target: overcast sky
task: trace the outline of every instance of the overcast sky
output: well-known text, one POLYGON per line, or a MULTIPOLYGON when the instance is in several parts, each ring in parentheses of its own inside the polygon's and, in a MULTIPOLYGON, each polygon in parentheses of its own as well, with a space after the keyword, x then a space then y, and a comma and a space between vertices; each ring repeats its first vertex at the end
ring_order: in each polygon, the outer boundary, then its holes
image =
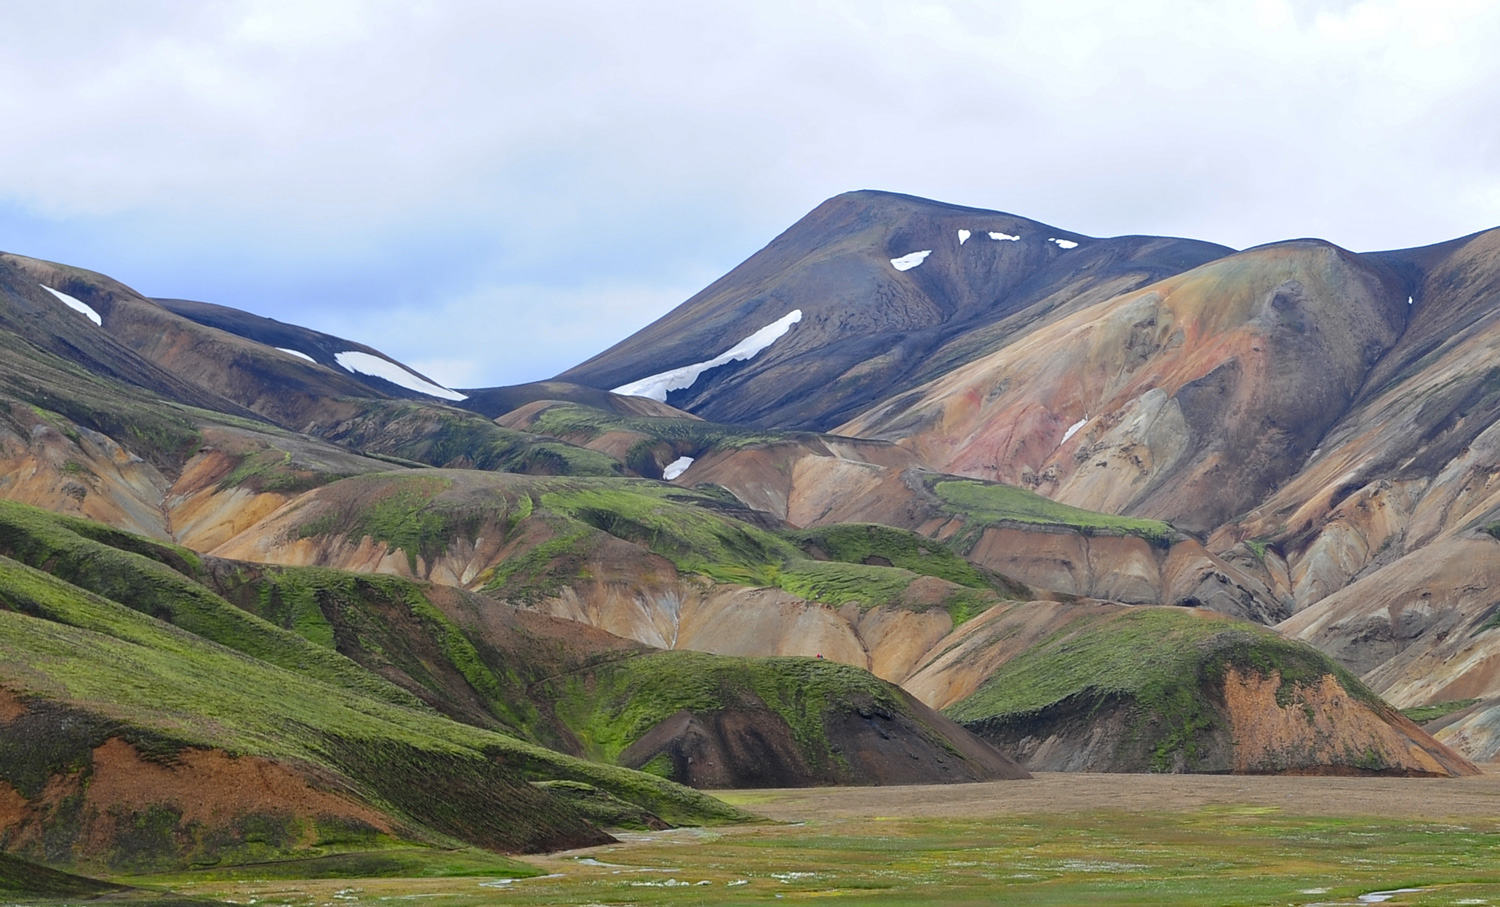
POLYGON ((100 270, 146 293, 224 303, 367 342, 454 387, 545 379, 644 326, 744 259, 829 195, 872 187, 1012 212, 1090 235, 1150 233, 1190 236, 1240 247, 1311 234, 1360 251, 1428 244, 1500 224, 1500 3, 1385 0, 1322 3, 1096 0, 1024 2, 675 2, 536 0, 475 2, 0 0, 0 249, 100 270))

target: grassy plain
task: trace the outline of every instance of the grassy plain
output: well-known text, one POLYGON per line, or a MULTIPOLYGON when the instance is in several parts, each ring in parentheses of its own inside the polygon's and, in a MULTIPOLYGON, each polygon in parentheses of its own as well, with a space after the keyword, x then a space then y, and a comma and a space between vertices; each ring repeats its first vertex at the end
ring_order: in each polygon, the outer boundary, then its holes
POLYGON ((987 904, 1026 905, 1355 905, 1359 895, 1405 888, 1424 889, 1392 894, 1389 905, 1500 905, 1500 774, 1455 780, 1425 779, 1043 774, 1036 781, 930 787, 823 789, 731 792, 725 798, 784 824, 620 835, 620 844, 526 859, 544 875, 511 881, 476 876, 459 878, 197 881, 190 874, 148 880, 186 894, 259 906, 380 903, 410 899, 429 905, 640 905, 765 904, 825 897, 847 905, 987 904))

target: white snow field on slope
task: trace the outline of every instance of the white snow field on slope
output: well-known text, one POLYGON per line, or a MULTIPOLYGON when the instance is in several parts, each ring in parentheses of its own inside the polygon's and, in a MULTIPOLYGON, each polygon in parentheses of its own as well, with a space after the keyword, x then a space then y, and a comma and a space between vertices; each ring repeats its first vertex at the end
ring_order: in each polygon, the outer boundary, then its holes
POLYGON ((316 364, 316 360, 308 354, 294 349, 277 347, 276 350, 305 360, 316 364))
POLYGON ((90 320, 97 326, 102 326, 102 318, 94 309, 81 301, 67 294, 54 289, 45 285, 39 285, 70 308, 82 314, 90 320))
POLYGON ((987 233, 992 240, 999 241, 1018 241, 1021 237, 1018 235, 1012 235, 1001 232, 991 232, 987 233))
POLYGON ((932 250, 931 249, 911 253, 897 258, 890 259, 892 266, 899 271, 906 271, 916 267, 922 263, 932 250))
POLYGON ((1084 426, 1088 421, 1088 417, 1087 416, 1072 425, 1066 430, 1058 446, 1065 443, 1084 426))
POLYGON ((347 370, 384 379, 399 386, 430 396, 453 401, 461 401, 467 399, 466 395, 431 383, 387 360, 360 351, 346 351, 335 354, 336 362, 347 370))
POLYGON ((693 463, 695 458, 687 456, 683 456, 675 460, 664 468, 663 473, 663 479, 669 481, 675 479, 684 473, 693 463))
POLYGON ((959 244, 962 246, 970 237, 972 235, 970 230, 965 229, 958 229, 959 244))
POLYGON ((732 361, 750 359, 782 337, 791 327, 802 319, 802 309, 794 309, 790 313, 753 333, 727 351, 710 360, 656 374, 613 389, 611 393, 645 397, 664 403, 669 391, 690 388, 703 372, 732 361))
POLYGON ((1067 250, 1076 248, 1079 244, 1077 242, 1058 238, 1049 238, 1048 241, 1056 244, 1062 249, 1067 250))

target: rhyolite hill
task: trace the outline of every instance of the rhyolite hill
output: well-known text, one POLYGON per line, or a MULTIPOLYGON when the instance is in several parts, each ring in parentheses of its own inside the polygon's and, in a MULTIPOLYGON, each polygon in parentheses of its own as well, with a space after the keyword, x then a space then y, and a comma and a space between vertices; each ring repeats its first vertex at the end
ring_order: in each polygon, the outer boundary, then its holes
MULTIPOLYGON (((1156 236, 1097 239, 1006 214, 874 191, 834 197, 661 321, 554 379, 510 388, 446 389, 368 346, 210 303, 148 298, 100 273, 0 254, 0 845, 32 886, 95 886, 39 868, 106 876, 214 863, 352 861, 410 873, 437 847, 512 854, 605 841, 610 829, 754 820, 700 791, 726 787, 991 781, 1043 770, 1462 775, 1500 751, 1500 677, 1493 673, 1500 508, 1491 491, 1499 412, 1500 230, 1419 250, 1360 255, 1309 239, 1244 251, 1156 236)), ((525 872, 525 867, 477 855, 470 871, 525 872)))

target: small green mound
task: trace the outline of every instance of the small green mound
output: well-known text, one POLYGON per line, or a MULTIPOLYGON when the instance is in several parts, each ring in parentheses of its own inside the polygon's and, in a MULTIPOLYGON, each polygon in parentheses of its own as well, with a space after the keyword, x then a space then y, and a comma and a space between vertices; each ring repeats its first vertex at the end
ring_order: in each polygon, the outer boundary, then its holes
POLYGON ((907 713, 907 706, 893 687, 859 668, 818 659, 787 657, 751 658, 729 657, 682 651, 669 651, 618 660, 554 682, 551 696, 558 714, 574 731, 592 758, 611 763, 629 746, 670 716, 684 710, 701 713, 731 708, 768 709, 786 721, 809 766, 818 769, 839 757, 830 750, 824 726, 827 712, 838 705, 879 705, 893 712, 907 713))
POLYGON ((415 574, 419 556, 430 560, 441 554, 462 535, 473 538, 477 531, 478 515, 462 519, 446 509, 433 506, 433 499, 451 487, 452 481, 444 477, 418 474, 414 476, 384 475, 350 478, 341 485, 341 496, 348 504, 343 507, 329 509, 300 528, 300 537, 305 538, 338 534, 355 540, 367 537, 405 551, 409 567, 415 574))
POLYGON ((1410 720, 1419 725, 1431 722, 1467 708, 1479 702, 1479 698, 1470 698, 1443 702, 1403 709, 1400 710, 1401 714, 1410 720))
POLYGON ((850 564, 892 566, 917 574, 936 577, 973 589, 992 589, 1008 598, 1024 599, 1032 597, 1026 586, 994 572, 983 570, 960 556, 945 544, 911 531, 875 524, 850 523, 819 527, 787 533, 787 538, 812 557, 850 564))
POLYGON ((256 493, 269 492, 288 494, 298 494, 343 478, 347 475, 306 467, 295 460, 292 452, 274 447, 239 455, 237 464, 217 485, 219 491, 242 487, 256 493))
POLYGON ((1116 516, 1085 510, 1057 502, 1025 489, 975 480, 930 476, 926 482, 948 511, 966 520, 966 527, 953 544, 960 550, 974 546, 984 529, 992 525, 1013 522, 1064 527, 1086 534, 1126 534, 1138 536, 1155 545, 1167 546, 1177 534, 1171 525, 1160 521, 1116 516))
POLYGON ((714 448, 738 449, 754 445, 801 439, 815 439, 819 436, 810 433, 758 430, 694 419, 622 415, 578 404, 562 403, 548 407, 536 416, 529 429, 538 434, 586 442, 610 432, 626 432, 643 435, 651 441, 664 442, 698 451, 714 448))
POLYGON ((920 576, 903 568, 804 560, 792 563, 775 578, 778 587, 801 598, 834 606, 855 603, 863 610, 875 607, 891 607, 921 612, 936 607, 947 610, 956 626, 981 613, 1000 599, 990 590, 958 586, 940 600, 927 600, 912 594, 912 585, 920 576))
POLYGON ((640 544, 671 561, 681 570, 710 577, 721 582, 765 586, 776 585, 776 576, 784 563, 800 554, 791 544, 773 534, 714 512, 720 503, 705 497, 700 507, 700 495, 649 482, 627 481, 612 483, 575 484, 543 492, 540 501, 543 508, 625 540, 640 544))
POLYGON ((946 710, 949 716, 971 727, 1022 723, 1070 705, 1087 709, 1107 702, 1132 703, 1138 708, 1136 732, 1152 734, 1153 769, 1165 770, 1180 760, 1190 768, 1199 763, 1201 745, 1222 722, 1214 699, 1230 669, 1282 677, 1276 698, 1283 707, 1293 701, 1297 688, 1314 685, 1331 673, 1349 694, 1383 709, 1385 705, 1350 673, 1310 646, 1283 638, 1272 631, 1228 619, 1201 615, 1169 607, 1139 607, 1082 618, 999 667, 973 694, 946 710))
POLYGON ((428 404, 406 401, 363 401, 364 413, 344 424, 329 439, 364 452, 393 456, 434 466, 541 475, 616 476, 623 474, 621 464, 603 453, 559 441, 501 427, 479 415, 428 404))

